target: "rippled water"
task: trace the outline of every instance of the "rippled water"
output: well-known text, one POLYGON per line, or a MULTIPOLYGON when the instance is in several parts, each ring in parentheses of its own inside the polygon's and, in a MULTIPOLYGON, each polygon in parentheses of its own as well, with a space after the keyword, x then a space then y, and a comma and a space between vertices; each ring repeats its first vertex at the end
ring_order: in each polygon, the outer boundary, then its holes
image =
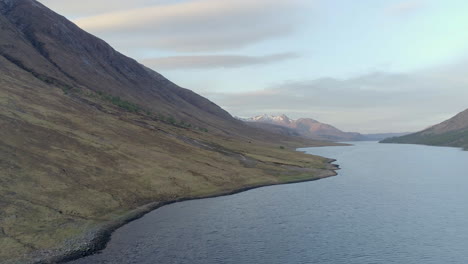
POLYGON ((350 147, 331 147, 303 149, 310 153, 338 159, 341 170, 339 176, 313 182, 261 188, 230 196, 178 203, 163 207, 132 223, 123 227, 116 232, 106 250, 99 254, 76 261, 71 263, 177 263, 198 264, 225 263, 233 264, 254 263, 277 264, 292 263, 358 264, 374 263, 425 264, 468 263, 468 153, 458 149, 410 145, 393 145, 364 142, 350 147))

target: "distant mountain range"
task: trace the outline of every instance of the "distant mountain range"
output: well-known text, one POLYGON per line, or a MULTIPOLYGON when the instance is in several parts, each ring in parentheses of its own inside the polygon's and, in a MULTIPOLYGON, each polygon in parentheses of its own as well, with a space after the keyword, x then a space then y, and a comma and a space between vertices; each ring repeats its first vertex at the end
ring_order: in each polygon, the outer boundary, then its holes
POLYGON ((468 109, 450 119, 419 132, 399 137, 390 138, 382 141, 382 143, 395 143, 418 144, 441 146, 462 147, 460 148, 468 149, 468 109))
POLYGON ((264 114, 249 118, 239 118, 248 124, 255 127, 265 129, 271 132, 277 133, 290 136, 299 136, 311 139, 333 141, 378 141, 390 137, 394 137, 404 135, 409 133, 394 133, 372 134, 363 134, 355 132, 345 132, 331 125, 319 122, 319 121, 309 118, 302 118, 294 120, 283 114, 278 116, 264 114))

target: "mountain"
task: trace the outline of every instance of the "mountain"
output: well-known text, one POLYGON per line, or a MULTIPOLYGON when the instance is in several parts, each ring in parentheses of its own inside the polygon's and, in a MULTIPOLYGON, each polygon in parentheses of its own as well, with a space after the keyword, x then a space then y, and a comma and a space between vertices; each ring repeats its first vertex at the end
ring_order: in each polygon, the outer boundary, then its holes
POLYGON ((462 147, 460 148, 468 149, 468 109, 450 119, 419 132, 400 137, 390 138, 382 141, 382 143, 395 143, 418 144, 441 146, 462 147))
POLYGON ((208 100, 188 90, 179 87, 159 74, 145 67, 134 60, 119 53, 103 41, 85 32, 61 16, 52 12, 36 1, 26 1, 20 0, 12 1, 2 0, 0 4, 2 31, 2 38, 0 42, 0 55, 18 68, 28 72, 44 82, 58 86, 63 89, 86 88, 93 92, 100 92, 120 97, 131 102, 136 102, 146 109, 163 114, 172 115, 183 120, 190 120, 198 124, 223 121, 235 122, 229 114, 208 100))
POLYGON ((301 137, 300 133, 295 130, 295 129, 279 125, 267 123, 257 122, 249 122, 248 125, 257 128, 273 133, 292 137, 301 137))
POLYGON ((71 22, 34 0, 0 0, 0 263, 54 263, 92 253, 103 246, 111 231, 123 224, 165 203, 178 200, 223 194, 258 186, 315 179, 335 175, 328 159, 299 153, 293 150, 301 146, 319 146, 325 143, 272 133, 246 125, 212 102, 187 89, 182 88, 155 72, 116 51, 105 42, 85 32, 71 22))
MULTIPOLYGON (((259 116, 243 119, 248 124, 259 127, 259 124, 269 124, 288 128, 297 134, 303 137, 319 140, 338 141, 349 141, 364 140, 364 136, 358 133, 344 132, 330 125, 322 123, 313 119, 307 118, 302 118, 297 120, 293 120, 286 116, 287 115, 273 116, 264 114, 259 116)), ((264 129, 268 129, 267 127, 263 127, 264 129)), ((271 128, 270 131, 274 132, 271 128)))
POLYGON ((289 117, 283 114, 278 116, 264 114, 249 118, 237 118, 240 120, 245 122, 250 126, 260 128, 275 133, 288 136, 298 136, 317 140, 334 141, 379 141, 387 138, 401 136, 409 134, 410 133, 390 133, 368 134, 363 134, 355 132, 344 132, 331 125, 322 123, 316 120, 309 118, 302 118, 295 120, 290 119, 289 117))

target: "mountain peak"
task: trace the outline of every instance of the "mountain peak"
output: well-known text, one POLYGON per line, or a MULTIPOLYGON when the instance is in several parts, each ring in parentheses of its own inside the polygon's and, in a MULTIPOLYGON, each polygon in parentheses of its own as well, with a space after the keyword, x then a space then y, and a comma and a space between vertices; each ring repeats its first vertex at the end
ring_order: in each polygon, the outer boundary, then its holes
POLYGON ((287 116, 284 114, 283 114, 279 116, 275 116, 271 117, 274 118, 272 119, 279 122, 292 123, 290 122, 294 120, 292 120, 287 116))
POLYGON ((253 117, 245 119, 244 121, 250 122, 254 122, 273 123, 292 123, 290 122, 294 121, 284 114, 276 116, 274 115, 262 114, 264 115, 260 115, 253 117))
POLYGON ((0 0, 0 10, 2 13, 10 11, 15 7, 19 5, 25 4, 29 4, 42 9, 46 10, 46 7, 42 5, 42 4, 35 0, 0 0))

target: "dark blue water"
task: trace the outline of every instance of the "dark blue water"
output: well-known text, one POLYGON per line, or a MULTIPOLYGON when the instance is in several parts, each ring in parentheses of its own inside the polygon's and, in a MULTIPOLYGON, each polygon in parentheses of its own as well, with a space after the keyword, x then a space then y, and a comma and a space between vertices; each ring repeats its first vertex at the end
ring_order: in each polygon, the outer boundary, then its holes
POLYGON ((348 264, 385 264, 389 263, 408 264, 427 264, 468 263, 468 153, 458 149, 410 145, 393 145, 364 142, 350 147, 305 148, 307 152, 337 159, 341 169, 339 176, 313 182, 261 188, 231 196, 184 202, 163 207, 132 223, 123 227, 116 232, 106 250, 99 254, 72 263, 177 263, 198 264, 225 263, 234 264, 253 263, 277 264, 292 263, 348 264))

